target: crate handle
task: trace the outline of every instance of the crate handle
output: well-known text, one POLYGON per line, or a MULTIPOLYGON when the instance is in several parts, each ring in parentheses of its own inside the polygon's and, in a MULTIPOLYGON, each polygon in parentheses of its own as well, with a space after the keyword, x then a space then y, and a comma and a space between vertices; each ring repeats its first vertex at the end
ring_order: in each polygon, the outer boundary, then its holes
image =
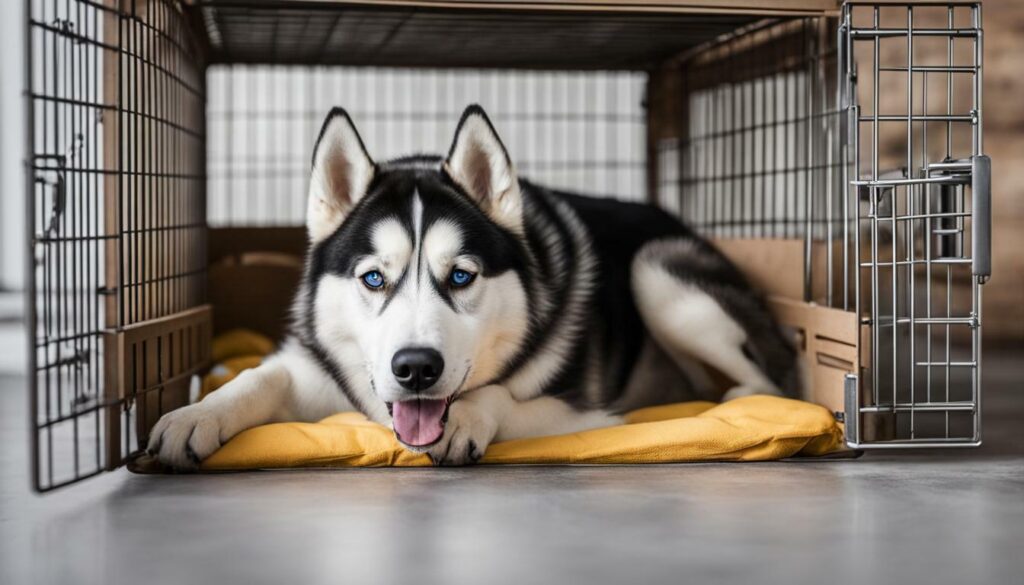
POLYGON ((983 283, 987 281, 991 275, 991 161, 988 155, 978 155, 971 158, 972 191, 972 272, 983 283))

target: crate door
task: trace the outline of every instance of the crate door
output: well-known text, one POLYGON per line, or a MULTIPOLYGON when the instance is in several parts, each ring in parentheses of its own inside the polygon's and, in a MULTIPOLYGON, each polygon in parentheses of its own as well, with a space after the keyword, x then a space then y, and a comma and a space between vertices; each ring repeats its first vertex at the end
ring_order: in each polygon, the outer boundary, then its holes
POLYGON ((844 114, 842 142, 846 166, 846 202, 855 218, 857 312, 865 325, 860 351, 860 376, 847 386, 847 435, 851 445, 861 447, 972 446, 980 445, 981 286, 990 274, 990 214, 989 163, 982 144, 982 37, 980 4, 921 5, 844 5, 839 29, 840 99, 844 114))
POLYGON ((209 359, 210 313, 205 304, 205 151, 203 58, 192 33, 193 22, 176 1, 32 1, 27 2, 27 151, 28 293, 29 381, 34 489, 47 491, 116 467, 138 448, 159 414, 187 402, 190 379, 209 359))

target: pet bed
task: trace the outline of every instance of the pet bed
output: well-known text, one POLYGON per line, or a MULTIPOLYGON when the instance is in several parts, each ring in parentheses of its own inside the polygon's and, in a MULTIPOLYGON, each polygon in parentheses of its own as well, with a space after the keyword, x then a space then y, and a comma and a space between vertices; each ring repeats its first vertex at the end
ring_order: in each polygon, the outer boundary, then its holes
MULTIPOLYGON (((764 461, 800 456, 823 456, 843 450, 843 430, 830 411, 820 405, 772 396, 751 396, 720 404, 709 402, 690 402, 647 408, 627 413, 624 425, 565 435, 507 441, 490 445, 480 464, 623 464, 713 461, 764 461)), ((201 464, 202 471, 316 467, 412 467, 432 465, 427 455, 411 453, 400 446, 390 429, 370 421, 357 412, 335 414, 315 423, 275 423, 249 429, 237 435, 201 464)), ((254 332, 236 331, 218 337, 214 342, 214 357, 218 363, 204 380, 203 395, 229 381, 244 368, 253 366, 271 349, 271 343, 254 332)))

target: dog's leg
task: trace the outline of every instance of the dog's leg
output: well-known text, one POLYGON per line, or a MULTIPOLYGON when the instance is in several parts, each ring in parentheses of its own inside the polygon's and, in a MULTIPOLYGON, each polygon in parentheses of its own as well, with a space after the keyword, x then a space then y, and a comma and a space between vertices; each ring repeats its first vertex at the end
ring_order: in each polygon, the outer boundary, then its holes
POLYGON ((229 439, 243 430, 266 423, 297 420, 312 421, 352 407, 327 375, 297 351, 286 348, 259 366, 241 373, 234 379, 199 402, 175 410, 164 415, 151 430, 147 451, 164 463, 181 470, 193 469, 229 439))
POLYGON ((799 391, 795 352, 764 305, 727 260, 702 242, 681 239, 655 242, 642 249, 633 264, 632 281, 638 308, 651 335, 673 359, 680 361, 689 356, 716 368, 737 383, 721 399, 726 400, 754 394, 794 395, 799 391))
POLYGON ((532 437, 557 435, 610 426, 623 423, 621 417, 599 410, 581 411, 573 408, 562 400, 547 395, 520 402, 516 400, 503 386, 491 385, 464 394, 451 405, 443 439, 428 451, 434 463, 444 465, 462 465, 480 460, 490 442, 532 437))

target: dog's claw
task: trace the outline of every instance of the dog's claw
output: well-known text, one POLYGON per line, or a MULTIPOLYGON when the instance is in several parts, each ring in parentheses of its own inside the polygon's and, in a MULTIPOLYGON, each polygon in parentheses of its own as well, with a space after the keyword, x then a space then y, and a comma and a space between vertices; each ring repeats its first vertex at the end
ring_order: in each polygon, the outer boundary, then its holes
POLYGON ((156 442, 147 446, 146 453, 152 456, 157 456, 162 448, 163 442, 163 433, 157 438, 156 442))
POLYGON ((475 441, 471 440, 469 442, 469 448, 468 452, 470 460, 475 463, 481 459, 483 454, 479 450, 475 441))
POLYGON ((193 449, 191 445, 186 445, 186 455, 196 466, 200 465, 201 461, 193 449))

